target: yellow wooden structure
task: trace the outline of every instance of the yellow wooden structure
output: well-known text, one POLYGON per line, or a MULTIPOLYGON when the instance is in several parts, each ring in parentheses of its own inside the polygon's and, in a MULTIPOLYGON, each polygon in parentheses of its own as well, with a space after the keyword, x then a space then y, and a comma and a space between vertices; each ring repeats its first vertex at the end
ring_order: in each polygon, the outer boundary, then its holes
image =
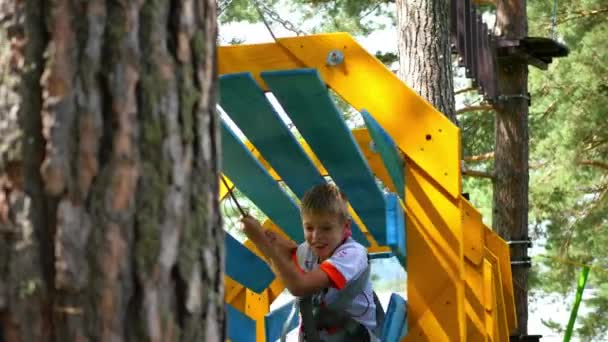
MULTIPOLYGON (((331 89, 357 110, 366 109, 392 138, 404 157, 405 201, 400 202, 406 216, 407 246, 407 268, 408 334, 402 341, 508 341, 509 334, 516 326, 516 321, 508 245, 483 224, 480 213, 461 195, 461 141, 459 129, 444 116, 402 82, 377 59, 366 51, 348 34, 336 33, 279 39, 274 43, 218 47, 218 66, 220 75, 244 72, 250 72, 262 88, 267 88, 260 75, 261 71, 316 68, 327 85, 331 89), (335 66, 326 64, 329 51, 341 51, 344 57, 343 62, 335 66)), ((226 276, 225 301, 256 321, 256 341, 264 341, 264 317, 273 301, 285 287, 276 279, 261 295, 248 289, 226 276)), ((370 135, 364 128, 352 132, 372 171, 385 185, 394 187, 378 154, 370 149, 370 135)), ((385 251, 387 247, 378 245, 370 234, 366 233, 371 245, 370 252, 385 251)), ((250 143, 250 148, 275 178, 279 178, 250 143)), ((309 148, 305 148, 323 175, 325 171, 309 148)), ((264 226, 280 232, 269 220, 264 226)), ((364 232, 366 226, 351 212, 364 232)), ((226 197, 226 189, 222 185, 219 197, 226 197)), ((254 253, 258 253, 251 244, 245 243, 254 253)))

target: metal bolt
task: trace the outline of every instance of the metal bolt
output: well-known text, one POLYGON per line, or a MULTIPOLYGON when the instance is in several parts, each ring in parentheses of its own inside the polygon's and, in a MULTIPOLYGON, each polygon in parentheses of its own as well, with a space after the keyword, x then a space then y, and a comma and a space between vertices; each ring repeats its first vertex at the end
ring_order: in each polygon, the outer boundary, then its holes
POLYGON ((338 50, 333 50, 331 51, 330 51, 327 57, 327 64, 330 66, 335 66, 340 64, 344 62, 344 55, 342 51, 338 50))

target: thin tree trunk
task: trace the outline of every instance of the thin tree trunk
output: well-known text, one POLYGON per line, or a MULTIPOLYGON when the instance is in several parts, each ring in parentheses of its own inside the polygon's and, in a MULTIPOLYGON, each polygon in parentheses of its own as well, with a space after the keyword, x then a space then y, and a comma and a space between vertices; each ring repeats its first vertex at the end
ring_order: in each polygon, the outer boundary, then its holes
MULTIPOLYGON (((510 59, 500 59, 498 66, 498 82, 500 94, 495 121, 495 173, 493 197, 493 227, 504 240, 524 240, 528 235, 528 151, 529 138, 528 131, 528 103, 527 97, 528 68, 525 61, 510 59)), ((527 20, 526 1, 516 0, 497 0, 497 15, 496 32, 500 39, 521 39, 527 36, 527 20)), ((514 265, 512 273, 518 322, 518 328, 514 335, 526 335, 528 315, 528 268, 514 265)), ((523 260, 527 255, 527 246, 522 244, 512 246, 511 260, 523 260)))
POLYGON ((405 83, 456 124, 457 121, 455 113, 453 78, 449 37, 449 0, 396 0, 398 25, 399 76, 405 83))
POLYGON ((24 0, 0 3, 0 15, 11 45, 1 56, 2 86, 0 90, 0 325, 6 341, 224 341, 223 286, 223 231, 220 224, 217 194, 218 157, 217 118, 215 112, 216 9, 214 0, 52 1, 24 0))

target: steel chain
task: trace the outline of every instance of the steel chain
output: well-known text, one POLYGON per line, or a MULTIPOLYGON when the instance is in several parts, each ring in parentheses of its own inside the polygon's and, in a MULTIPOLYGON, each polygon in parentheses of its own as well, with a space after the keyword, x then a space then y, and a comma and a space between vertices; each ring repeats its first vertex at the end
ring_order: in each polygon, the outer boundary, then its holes
POLYGON ((295 33, 298 35, 306 35, 306 33, 298 28, 294 24, 287 20, 282 19, 279 14, 269 7, 260 1, 251 0, 256 4, 274 21, 279 23, 285 28, 290 31, 295 33))

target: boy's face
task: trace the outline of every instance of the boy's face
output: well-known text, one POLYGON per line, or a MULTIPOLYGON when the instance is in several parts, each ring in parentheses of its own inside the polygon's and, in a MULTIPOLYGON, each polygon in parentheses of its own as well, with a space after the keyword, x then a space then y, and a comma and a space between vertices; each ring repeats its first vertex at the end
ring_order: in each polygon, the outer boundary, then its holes
POLYGON ((302 216, 305 239, 309 244, 315 254, 322 260, 328 259, 333 253, 336 248, 341 244, 345 237, 345 233, 350 226, 350 220, 343 220, 340 216, 332 214, 303 212, 302 216))

